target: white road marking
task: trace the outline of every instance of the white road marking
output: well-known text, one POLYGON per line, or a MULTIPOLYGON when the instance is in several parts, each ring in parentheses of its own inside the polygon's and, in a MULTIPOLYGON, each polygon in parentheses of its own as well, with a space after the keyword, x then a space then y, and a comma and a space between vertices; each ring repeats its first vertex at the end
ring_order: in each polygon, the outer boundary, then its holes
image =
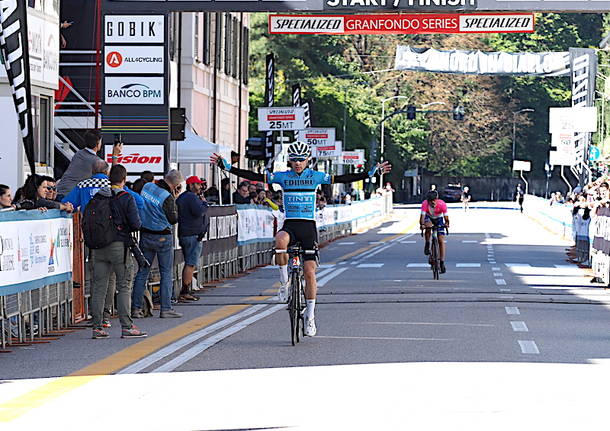
POLYGON ((381 247, 377 249, 358 258, 358 260, 362 260, 367 259, 384 251, 391 247, 393 244, 391 243, 386 246, 382 247, 381 247))
POLYGON ((321 279, 317 282, 318 287, 322 287, 329 281, 333 278, 337 276, 348 269, 349 268, 339 268, 341 269, 336 269, 335 271, 321 279))
POLYGON ((386 325, 418 325, 441 326, 457 326, 478 327, 496 327, 492 324, 485 324, 463 323, 452 323, 430 322, 363 322, 367 324, 386 325))
POLYGON ((408 268, 428 268, 430 265, 426 263, 410 263, 405 266, 408 268))
POLYGON ((380 268, 384 266, 384 264, 382 263, 364 263, 366 264, 361 264, 357 265, 357 268, 380 268))
POLYGON ((518 307, 507 307, 509 306, 505 307, 505 310, 508 315, 520 315, 520 311, 518 307))
POLYGON ((500 298, 503 299, 507 299, 511 300, 515 298, 514 297, 509 295, 501 295, 500 298))
POLYGON ((488 262, 491 264, 496 264, 496 261, 494 260, 489 260, 488 262))
POLYGON ((279 304, 273 306, 262 312, 240 322, 206 339, 192 347, 170 361, 153 370, 152 373, 161 372, 171 372, 183 364, 214 345, 219 342, 252 324, 282 309, 286 308, 286 304, 279 304))
POLYGON ((321 271, 317 272, 316 277, 320 278, 321 277, 325 276, 327 274, 331 273, 334 269, 334 267, 330 267, 332 268, 328 268, 321 271))
POLYGON ((518 332, 529 332, 527 325, 522 321, 510 321, 513 331, 518 332))
POLYGON ((359 336, 317 336, 314 338, 329 339, 348 339, 371 340, 387 340, 394 341, 392 340, 409 341, 452 341, 455 339, 447 338, 424 338, 390 337, 381 337, 359 336))
POLYGON ((333 268, 335 266, 331 264, 322 264, 317 267, 323 269, 329 268, 333 268))
POLYGON ((533 340, 518 340, 518 342, 521 348, 522 353, 525 354, 538 354, 540 353, 538 348, 536 344, 533 340))
POLYGON ((116 374, 132 374, 137 373, 186 346, 204 337, 241 319, 257 312, 266 307, 263 303, 246 309, 236 314, 204 328, 174 342, 121 370, 116 374))
POLYGON ((503 275, 502 273, 498 272, 494 272, 493 275, 495 277, 502 277, 503 275))
POLYGON ((401 244, 415 244, 418 242, 414 240, 409 240, 411 241, 400 241, 401 244))
POLYGON ((492 267, 492 271, 501 271, 501 268, 499 267, 492 267))
POLYGON ((480 268, 482 264, 478 263, 457 263, 456 266, 458 268, 480 268))
POLYGON ((337 243, 337 245, 353 245, 356 243, 354 242, 341 242, 337 243))
POLYGON ((462 240, 462 243, 477 243, 480 241, 474 240, 462 240))
POLYGON ((515 267, 531 267, 531 265, 527 263, 506 263, 505 266, 510 267, 508 268, 515 267))
POLYGON ((384 242, 376 241, 370 241, 369 244, 373 245, 384 244, 384 242))

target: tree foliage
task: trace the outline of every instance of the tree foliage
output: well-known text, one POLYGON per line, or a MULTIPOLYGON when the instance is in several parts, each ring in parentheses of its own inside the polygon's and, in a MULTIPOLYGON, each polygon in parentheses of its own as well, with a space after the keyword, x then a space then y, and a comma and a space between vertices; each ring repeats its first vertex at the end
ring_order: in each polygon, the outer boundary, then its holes
POLYGON ((570 83, 568 78, 501 77, 420 73, 393 70, 395 48, 398 44, 449 50, 454 49, 519 52, 567 51, 569 47, 596 47, 609 18, 601 14, 568 14, 546 13, 536 15, 536 32, 529 34, 467 35, 268 35, 266 14, 252 14, 251 96, 251 132, 256 133, 256 108, 263 105, 265 56, 269 52, 276 54, 276 105, 292 105, 290 86, 300 82, 304 99, 311 101, 313 125, 320 127, 336 127, 338 137, 348 149, 364 148, 368 151, 379 143, 382 100, 397 96, 401 97, 385 101, 386 114, 404 110, 407 105, 420 106, 434 102, 444 102, 428 106, 428 111, 451 111, 455 105, 465 106, 465 121, 454 121, 450 112, 431 112, 418 114, 416 120, 409 120, 402 114, 392 116, 385 121, 385 157, 395 164, 393 179, 398 181, 404 169, 420 166, 434 173, 458 176, 485 176, 506 175, 510 173, 513 120, 515 125, 518 158, 534 160, 535 173, 542 174, 542 166, 546 160, 550 137, 548 133, 548 108, 552 106, 568 106, 570 99, 570 83), (512 114, 525 107, 535 109, 534 113, 512 114), (344 117, 347 137, 343 136, 344 117))

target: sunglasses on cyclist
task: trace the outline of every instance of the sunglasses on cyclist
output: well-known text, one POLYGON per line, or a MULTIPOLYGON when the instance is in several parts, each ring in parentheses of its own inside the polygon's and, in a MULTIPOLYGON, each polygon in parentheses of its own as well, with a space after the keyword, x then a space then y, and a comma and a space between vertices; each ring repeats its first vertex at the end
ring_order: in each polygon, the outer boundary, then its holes
POLYGON ((289 161, 298 162, 302 162, 307 160, 307 157, 291 157, 290 156, 289 161))

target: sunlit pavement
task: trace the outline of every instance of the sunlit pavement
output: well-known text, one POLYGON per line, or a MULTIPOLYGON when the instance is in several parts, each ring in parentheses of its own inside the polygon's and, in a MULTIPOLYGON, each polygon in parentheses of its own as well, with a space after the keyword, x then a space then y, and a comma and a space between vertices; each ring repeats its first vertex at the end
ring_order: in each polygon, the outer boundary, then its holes
POLYGON ((604 393, 610 379, 610 297, 604 288, 591 284, 586 271, 566 262, 567 243, 517 211, 482 205, 483 209, 450 208, 451 233, 448 239, 447 273, 435 282, 423 256, 423 242, 416 228, 418 209, 399 205, 392 220, 366 233, 345 238, 324 248, 319 273, 320 291, 316 313, 318 335, 291 347, 287 312, 271 298, 278 271, 272 267, 262 268, 205 293, 200 303, 181 307, 193 323, 168 335, 169 324, 156 318, 137 322, 153 336, 147 340, 89 340, 89 331, 80 331, 48 345, 0 356, 0 429, 119 429, 144 428, 152 430, 278 429, 441 429, 445 430, 572 429, 607 429, 604 393), (26 377, 68 376, 33 380, 26 377))

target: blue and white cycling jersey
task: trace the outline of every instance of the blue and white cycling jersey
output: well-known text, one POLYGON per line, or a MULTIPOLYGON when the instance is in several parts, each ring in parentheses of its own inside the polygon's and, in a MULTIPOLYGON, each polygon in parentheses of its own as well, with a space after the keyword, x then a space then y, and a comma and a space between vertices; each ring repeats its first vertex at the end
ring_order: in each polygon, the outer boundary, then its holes
POLYGON ((332 175, 307 168, 299 175, 292 170, 272 173, 266 172, 266 180, 268 184, 277 184, 281 186, 283 190, 283 202, 285 210, 286 219, 296 219, 315 220, 316 200, 316 190, 319 185, 332 183, 332 175))

